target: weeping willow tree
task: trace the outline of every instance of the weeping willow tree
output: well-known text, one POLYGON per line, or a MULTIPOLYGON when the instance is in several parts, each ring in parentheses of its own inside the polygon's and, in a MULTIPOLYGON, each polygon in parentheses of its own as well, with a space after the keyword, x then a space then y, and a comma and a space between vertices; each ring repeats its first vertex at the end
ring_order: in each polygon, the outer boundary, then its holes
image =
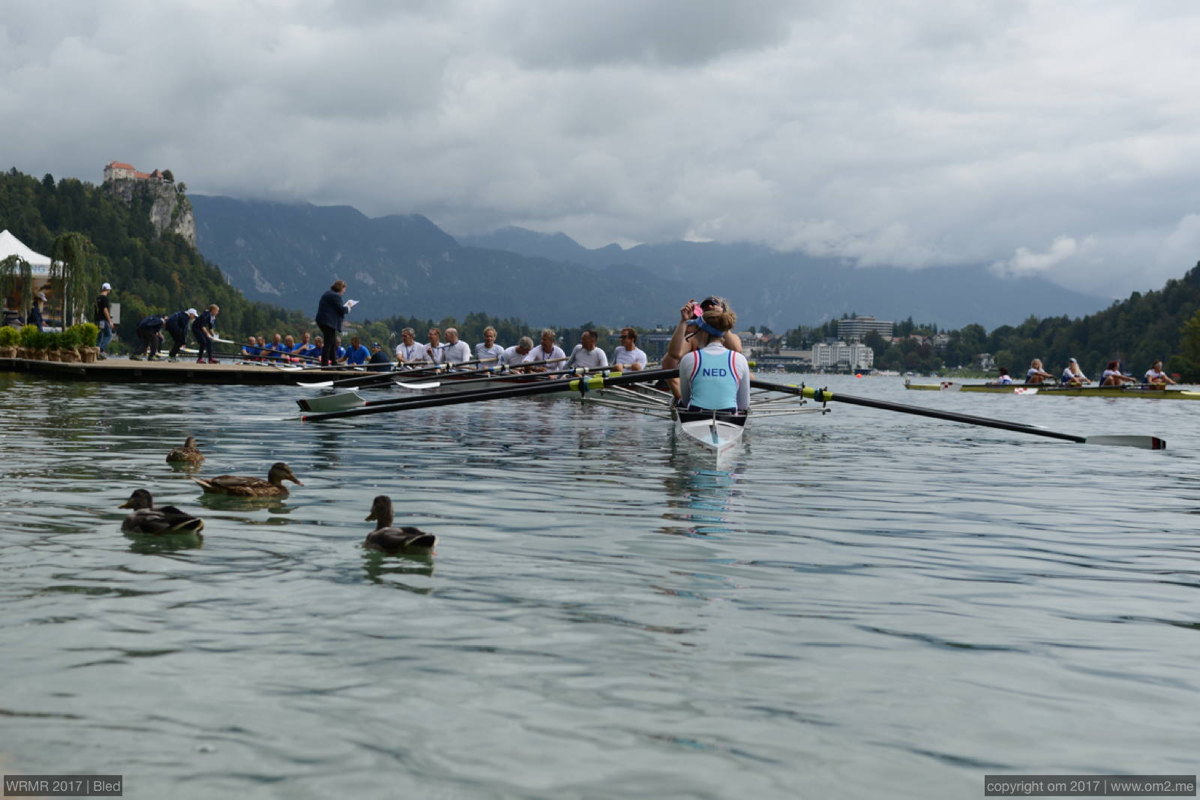
POLYGON ((7 257, 0 261, 0 294, 6 304, 9 298, 19 290, 21 295, 16 306, 23 317, 32 304, 32 269, 30 264, 15 254, 7 257))
POLYGON ((74 323, 87 321, 89 300, 98 283, 98 271, 95 247, 87 237, 78 232, 67 232, 55 238, 51 250, 50 281, 58 292, 62 305, 64 328, 74 323))

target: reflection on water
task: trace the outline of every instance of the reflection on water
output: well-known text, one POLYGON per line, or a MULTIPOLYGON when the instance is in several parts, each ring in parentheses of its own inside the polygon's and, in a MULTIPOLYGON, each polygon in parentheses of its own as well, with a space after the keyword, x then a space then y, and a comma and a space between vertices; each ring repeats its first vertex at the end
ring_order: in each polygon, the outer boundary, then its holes
POLYGON ((819 417, 757 419, 742 446, 720 465, 688 442, 673 443, 669 424, 567 399, 497 402, 310 425, 294 420, 295 389, 98 387, 0 375, 0 588, 1 716, 22 717, 21 734, 0 745, 11 772, 125 773, 139 796, 756 797, 961 797, 976 794, 984 771, 1194 773, 1197 547, 1194 412, 1151 401, 1023 400, 987 395, 906 396, 900 381, 847 381, 855 394, 1019 421, 1068 432, 1170 434, 1167 453, 1088 447, 850 407, 819 417), (122 535, 118 506, 137 488, 205 518, 204 540, 122 535), (436 557, 387 556, 362 548, 374 495, 392 496, 398 523, 438 534, 436 557), (203 493, 191 475, 260 474, 281 459, 305 482, 284 498, 249 499, 203 493), (190 433, 208 457, 197 473, 172 468, 163 458, 190 433))
POLYGON ((125 537, 130 541, 129 548, 131 552, 142 554, 153 554, 190 549, 197 549, 203 547, 203 535, 199 533, 182 533, 157 535, 125 533, 125 537))

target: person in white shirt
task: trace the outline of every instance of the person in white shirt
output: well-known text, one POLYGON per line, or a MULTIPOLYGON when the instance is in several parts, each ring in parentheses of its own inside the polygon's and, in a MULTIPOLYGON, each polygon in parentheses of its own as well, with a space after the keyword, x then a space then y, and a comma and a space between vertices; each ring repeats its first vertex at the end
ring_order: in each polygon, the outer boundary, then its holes
POLYGON ((518 344, 505 349, 501 357, 501 361, 502 365, 510 367, 516 366, 522 364, 533 348, 533 342, 530 337, 524 336, 519 340, 518 344))
POLYGON ((627 327, 620 331, 620 343, 615 351, 612 363, 616 366, 633 371, 640 371, 647 366, 648 359, 646 353, 637 347, 637 333, 633 328, 627 327))
POLYGON ((561 362, 566 360, 565 352, 555 344, 556 334, 552 329, 543 329, 541 336, 541 344, 529 352, 523 362, 531 371, 544 372, 551 368, 557 369, 561 366, 561 362), (543 363, 551 361, 556 362, 552 364, 543 363))
POLYGON ((1145 374, 1145 383, 1150 384, 1175 384, 1176 382, 1167 375, 1163 370, 1163 365, 1161 360, 1156 360, 1151 367, 1145 374))
POLYGON ((496 344, 497 332, 494 327, 489 326, 484 329, 483 334, 484 341, 475 345, 474 352, 475 358, 481 362, 480 367, 485 369, 498 366, 502 363, 506 349, 496 344))
POLYGON ((472 360, 471 349, 467 343, 460 340, 456 328, 448 327, 445 331, 447 341, 442 350, 443 354, 443 363, 451 365, 462 364, 472 360))
POLYGON ((426 360, 434 364, 439 364, 443 363, 443 353, 444 345, 440 342, 441 334, 441 330, 435 327, 428 330, 428 343, 426 346, 426 360))
POLYGON ((415 331, 410 327, 402 329, 401 336, 402 342, 395 347, 396 360, 401 364, 423 363, 427 361, 425 345, 415 341, 415 331))
POLYGON ((608 367, 608 361, 606 353, 596 346, 597 336, 596 331, 588 329, 582 332, 580 343, 575 346, 565 368, 573 368, 580 367, 588 369, 599 369, 608 367))

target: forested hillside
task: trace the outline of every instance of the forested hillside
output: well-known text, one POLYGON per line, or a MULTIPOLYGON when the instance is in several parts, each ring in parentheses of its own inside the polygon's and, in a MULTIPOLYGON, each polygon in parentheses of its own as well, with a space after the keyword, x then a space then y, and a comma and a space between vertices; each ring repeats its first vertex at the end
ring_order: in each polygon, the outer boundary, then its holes
POLYGON ((93 275, 97 293, 101 280, 113 284, 115 301, 121 303, 123 323, 117 333, 131 342, 136 322, 152 312, 170 312, 189 307, 201 308, 215 302, 222 308, 218 328, 227 335, 241 335, 280 327, 295 328, 304 325, 306 315, 247 300, 240 291, 229 284, 219 268, 205 261, 198 251, 176 234, 157 235, 150 221, 149 210, 136 200, 130 206, 94 185, 70 177, 57 181, 49 174, 39 180, 13 169, 0 175, 0 229, 6 228, 34 250, 50 255, 56 238, 70 232, 80 233, 90 242, 88 271, 93 275))

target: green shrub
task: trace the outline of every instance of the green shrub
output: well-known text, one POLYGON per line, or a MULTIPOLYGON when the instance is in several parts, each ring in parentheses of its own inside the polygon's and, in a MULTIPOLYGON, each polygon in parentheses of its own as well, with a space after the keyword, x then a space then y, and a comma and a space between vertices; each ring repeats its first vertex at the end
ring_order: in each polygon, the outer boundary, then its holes
POLYGON ((0 347, 14 347, 18 345, 20 341, 20 333, 17 328, 10 326, 0 327, 0 347))
POLYGON ((75 326, 71 326, 61 333, 57 335, 57 346, 62 349, 73 349, 79 346, 79 332, 75 326))
POLYGON ((33 347, 30 336, 31 337, 40 333, 35 325, 26 325, 21 327, 19 333, 19 346, 28 347, 33 347))
POLYGON ((92 347, 96 345, 98 339, 99 329, 96 325, 90 322, 84 322, 73 325, 68 328, 68 332, 73 332, 75 339, 75 346, 92 347))

